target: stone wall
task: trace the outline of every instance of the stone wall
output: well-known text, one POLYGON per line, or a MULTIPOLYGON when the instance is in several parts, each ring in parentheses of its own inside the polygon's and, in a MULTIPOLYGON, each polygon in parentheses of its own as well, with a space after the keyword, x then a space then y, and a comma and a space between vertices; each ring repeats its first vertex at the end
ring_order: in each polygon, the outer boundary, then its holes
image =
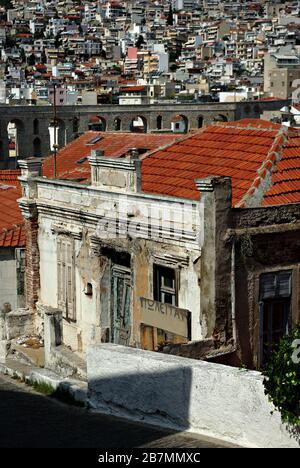
POLYGON ((257 447, 298 447, 298 443, 281 423, 280 415, 272 406, 265 397, 261 373, 226 366, 172 356, 109 344, 89 347, 87 359, 89 402, 92 407, 102 412, 185 431, 190 431, 225 440, 242 446, 257 447))
POLYGON ((235 257, 235 309, 237 336, 237 351, 234 355, 228 356, 225 362, 235 365, 241 362, 251 368, 257 368, 260 364, 260 334, 261 320, 259 306, 259 288, 260 276, 265 273, 287 270, 292 272, 292 281, 291 310, 289 326, 293 327, 300 319, 300 204, 290 204, 261 208, 233 209, 233 229, 229 229, 227 233, 228 239, 234 239, 235 257))

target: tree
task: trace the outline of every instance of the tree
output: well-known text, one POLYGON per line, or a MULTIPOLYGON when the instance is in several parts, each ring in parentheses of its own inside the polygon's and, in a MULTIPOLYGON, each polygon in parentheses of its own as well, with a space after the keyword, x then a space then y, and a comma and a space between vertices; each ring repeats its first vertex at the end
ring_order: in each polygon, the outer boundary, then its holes
POLYGON ((283 422, 291 424, 297 428, 300 429, 300 339, 300 323, 289 334, 282 338, 277 348, 272 353, 270 360, 263 371, 265 377, 264 382, 265 392, 276 408, 280 411, 283 422))
POLYGON ((20 53, 20 58, 22 63, 26 63, 26 56, 25 52, 23 48, 21 48, 20 53))
POLYGON ((28 57, 27 62, 27 64, 30 66, 34 66, 36 62, 36 58, 34 54, 33 53, 28 57))
POLYGON ((0 0, 0 4, 1 8, 3 6, 7 9, 14 7, 12 5, 11 0, 0 0))
POLYGON ((167 24, 170 26, 174 25, 173 24, 173 13, 172 4, 170 3, 169 11, 167 19, 167 24))
POLYGON ((55 48, 58 49, 61 45, 61 38, 60 34, 56 34, 58 35, 55 37, 55 48))
POLYGON ((42 64, 46 64, 47 62, 47 57, 44 49, 41 54, 41 62, 42 64))
POLYGON ((144 39, 142 35, 139 35, 139 36, 136 42, 135 46, 138 48, 140 48, 142 44, 146 43, 145 42, 144 39))

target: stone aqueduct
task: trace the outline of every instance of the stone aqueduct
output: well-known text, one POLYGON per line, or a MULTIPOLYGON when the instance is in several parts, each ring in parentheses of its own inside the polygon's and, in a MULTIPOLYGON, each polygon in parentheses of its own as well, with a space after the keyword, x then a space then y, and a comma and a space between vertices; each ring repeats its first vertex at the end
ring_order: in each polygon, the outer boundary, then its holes
MULTIPOLYGON (((210 123, 215 120, 231 121, 243 118, 259 118, 264 110, 278 110, 289 102, 281 100, 274 101, 246 101, 238 103, 209 103, 165 104, 141 106, 130 106, 108 105, 88 106, 82 105, 57 107, 57 116, 59 129, 58 134, 58 146, 62 147, 82 133, 90 129, 127 132, 133 131, 133 122, 138 116, 142 120, 145 132, 162 132, 171 130, 171 123, 178 115, 184 120, 186 131, 199 128, 210 123)), ((16 151, 17 157, 21 159, 33 156, 47 156, 50 152, 50 142, 48 126, 53 117, 53 106, 15 106, 1 105, 0 110, 0 169, 13 167, 17 164, 15 158, 10 157, 9 144, 8 123, 14 124, 17 135, 17 147, 16 151)))

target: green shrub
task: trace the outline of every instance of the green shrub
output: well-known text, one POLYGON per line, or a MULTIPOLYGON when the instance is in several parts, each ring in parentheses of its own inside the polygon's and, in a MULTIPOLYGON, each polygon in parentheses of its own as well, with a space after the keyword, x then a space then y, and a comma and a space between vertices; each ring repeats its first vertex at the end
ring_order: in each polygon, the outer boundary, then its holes
MULTIPOLYGON (((298 326, 282 339, 277 347, 272 354, 269 362, 263 371, 265 392, 276 408, 280 411, 283 422, 293 425, 299 429, 300 427, 300 362, 296 362, 297 353, 293 344, 294 340, 300 339, 300 323, 298 326)), ((298 359, 300 356, 298 351, 298 359)))

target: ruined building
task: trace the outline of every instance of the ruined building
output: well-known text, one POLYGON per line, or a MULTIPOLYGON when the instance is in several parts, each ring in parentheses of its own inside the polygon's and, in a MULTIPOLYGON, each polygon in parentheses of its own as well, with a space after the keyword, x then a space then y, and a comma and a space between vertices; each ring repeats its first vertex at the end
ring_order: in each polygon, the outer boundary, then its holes
POLYGON ((110 342, 234 364, 242 362, 251 367, 260 367, 270 354, 270 344, 275 342, 299 320, 300 248, 300 134, 294 130, 259 120, 243 120, 238 122, 215 124, 179 140, 143 154, 136 147, 124 154, 106 154, 100 149, 92 150, 90 156, 78 165, 81 154, 70 152, 65 165, 58 154, 57 166, 60 178, 45 177, 54 160, 46 160, 43 170, 40 160, 28 159, 20 162, 22 194, 19 204, 25 220, 26 242, 26 295, 28 314, 40 333, 44 329, 46 365, 57 369, 57 363, 84 360, 87 347, 91 344, 110 342))

